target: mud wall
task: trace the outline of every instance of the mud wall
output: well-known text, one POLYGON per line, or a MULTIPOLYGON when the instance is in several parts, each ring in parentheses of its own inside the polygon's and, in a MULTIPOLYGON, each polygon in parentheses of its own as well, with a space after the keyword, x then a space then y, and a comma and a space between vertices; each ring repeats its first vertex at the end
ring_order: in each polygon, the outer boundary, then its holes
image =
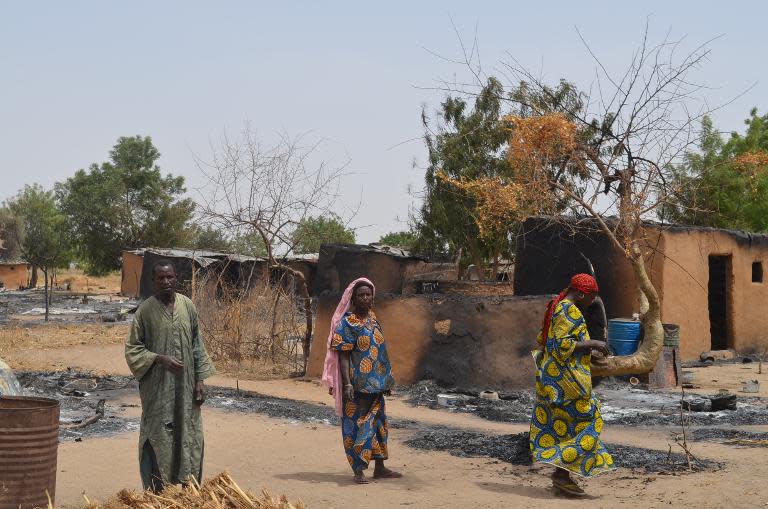
POLYGON ((768 270, 768 237, 713 229, 691 229, 673 228, 664 232, 664 281, 662 307, 662 320, 680 325, 680 344, 682 358, 686 360, 698 358, 700 353, 711 349, 711 340, 708 295, 709 271, 709 255, 731 256, 730 270, 726 273, 728 301, 729 347, 741 353, 763 352, 768 346, 768 313, 760 312, 760 306, 768 296, 768 278, 764 277, 761 283, 752 281, 752 263, 761 263, 764 270, 768 270))
MULTIPOLYGON (((541 315, 550 296, 520 297, 472 297, 440 295, 416 295, 408 296, 379 294, 376 298, 375 310, 383 328, 397 384, 409 384, 422 379, 430 378, 449 385, 487 387, 510 389, 532 386, 534 376, 530 352, 535 347, 541 315)), ((324 295, 317 299, 315 332, 308 368, 308 376, 321 377, 330 319, 338 301, 339 295, 324 295)))
POLYGON ((133 252, 123 251, 122 256, 121 281, 121 295, 132 298, 138 298, 140 294, 140 286, 143 263, 143 256, 133 252))
POLYGON ((28 269, 26 264, 2 264, 0 267, 0 281, 4 288, 15 290, 25 287, 28 282, 28 269))

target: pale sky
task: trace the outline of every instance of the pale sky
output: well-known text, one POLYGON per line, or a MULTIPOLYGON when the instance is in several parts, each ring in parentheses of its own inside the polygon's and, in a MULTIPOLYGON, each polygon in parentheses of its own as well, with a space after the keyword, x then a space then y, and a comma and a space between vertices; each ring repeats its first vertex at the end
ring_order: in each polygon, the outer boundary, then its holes
POLYGON ((768 41, 764 27, 768 9, 763 2, 510 2, 398 1, 382 3, 361 2, 153 1, 113 2, 96 1, 0 2, 0 201, 10 197, 29 182, 49 187, 92 163, 105 161, 118 136, 151 135, 162 155, 159 164, 164 171, 185 176, 191 197, 204 181, 194 163, 194 155, 205 159, 222 131, 237 132, 246 120, 267 140, 279 130, 326 140, 323 152, 336 161, 350 160, 342 190, 345 204, 364 204, 352 221, 361 242, 375 242, 383 233, 405 229, 409 208, 419 203, 407 189, 421 190, 425 157, 420 120, 422 104, 434 112, 445 94, 431 89, 439 79, 467 79, 467 70, 434 56, 460 57, 460 48, 451 20, 468 41, 477 30, 483 64, 489 75, 511 54, 552 81, 564 77, 587 89, 595 73, 595 64, 579 40, 577 26, 610 71, 624 68, 640 39, 647 15, 651 15, 651 35, 657 39, 670 29, 674 38, 685 36, 690 48, 714 37, 711 57, 697 77, 713 87, 708 96, 715 105, 757 85, 714 117, 721 130, 740 130, 751 106, 768 110, 768 69, 764 64, 768 41))

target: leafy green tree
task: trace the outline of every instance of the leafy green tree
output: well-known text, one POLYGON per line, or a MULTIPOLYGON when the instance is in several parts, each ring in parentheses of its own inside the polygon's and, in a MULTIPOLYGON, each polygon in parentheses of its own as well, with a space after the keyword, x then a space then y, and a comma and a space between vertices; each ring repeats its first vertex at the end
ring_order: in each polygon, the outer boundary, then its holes
POLYGON ((346 228, 339 217, 333 214, 326 216, 308 217, 299 221, 295 229, 291 235, 291 242, 294 247, 293 251, 300 254, 315 253, 319 252, 321 244, 330 243, 355 244, 356 238, 354 230, 346 228))
POLYGON ((660 212, 661 218, 667 221, 700 226, 737 229, 760 232, 768 232, 768 115, 760 116, 754 108, 745 122, 747 128, 745 134, 733 133, 727 141, 723 140, 709 117, 703 119, 698 152, 687 153, 683 164, 673 170, 674 186, 677 191, 670 202, 660 212))
MULTIPOLYGON (((483 266, 492 264, 495 270, 500 259, 513 256, 516 230, 519 225, 512 222, 507 227, 495 228, 481 232, 476 220, 479 203, 476 197, 453 184, 500 178, 508 179, 517 172, 506 156, 510 129, 504 118, 508 115, 524 117, 552 112, 578 113, 583 107, 582 98, 573 85, 561 80, 556 87, 530 87, 524 82, 507 92, 496 78, 491 77, 478 93, 472 106, 462 97, 448 97, 443 104, 434 128, 426 114, 422 113, 428 157, 428 166, 425 173, 425 196, 420 212, 412 220, 418 236, 413 249, 430 257, 448 256, 454 258, 461 252, 463 262, 483 266)), ((564 172, 559 178, 567 179, 570 173, 564 172)))
POLYGON ((379 241, 382 244, 403 249, 408 251, 412 250, 417 241, 417 235, 411 231, 402 231, 400 232, 391 232, 381 237, 379 241))
POLYGON ((28 185, 6 204, 8 209, 21 220, 16 223, 19 230, 15 236, 21 239, 20 248, 21 255, 30 265, 41 269, 45 278, 45 319, 47 322, 50 301, 49 296, 49 274, 52 270, 66 266, 71 258, 70 241, 66 227, 66 219, 57 208, 53 191, 46 191, 38 185, 28 185))
POLYGON ((5 260, 18 260, 21 256, 21 238, 18 237, 23 231, 21 218, 17 216, 6 206, 0 208, 0 259, 5 260))
POLYGON ((192 225, 187 232, 188 240, 181 245, 188 248, 200 250, 205 250, 227 252, 232 251, 232 242, 226 236, 223 231, 210 225, 204 227, 197 225, 192 225))
POLYGON ((184 243, 195 206, 192 200, 181 198, 185 192, 183 177, 163 176, 156 162, 160 155, 149 136, 120 137, 110 153, 110 162, 91 165, 88 171, 81 169, 72 177, 56 186, 56 197, 62 211, 66 217, 78 247, 78 253, 90 274, 101 274, 119 268, 122 249, 141 247, 174 247, 184 243))
POLYGON ((502 153, 507 138, 504 126, 501 120, 504 91, 500 82, 491 77, 476 98, 472 110, 464 99, 459 97, 449 97, 442 103, 436 127, 432 128, 431 121, 423 111, 422 119, 426 133, 424 138, 428 151, 428 165, 425 176, 426 186, 425 198, 418 217, 414 218, 418 238, 415 247, 418 251, 431 256, 448 255, 452 257, 462 250, 471 263, 480 264, 494 251, 499 252, 509 248, 505 238, 480 239, 479 231, 471 213, 475 205, 471 196, 461 194, 452 186, 439 178, 440 172, 450 178, 460 180, 491 176, 511 171, 502 153))

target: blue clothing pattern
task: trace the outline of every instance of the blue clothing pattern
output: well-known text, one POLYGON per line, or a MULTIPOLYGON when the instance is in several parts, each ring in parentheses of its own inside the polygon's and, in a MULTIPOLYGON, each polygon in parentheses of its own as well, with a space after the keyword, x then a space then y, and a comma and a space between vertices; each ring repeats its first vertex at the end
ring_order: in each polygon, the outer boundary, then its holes
POLYGON ((356 392, 371 394, 385 392, 392 389, 394 382, 389 359, 382 329, 372 310, 367 318, 361 320, 353 313, 349 312, 344 316, 336 330, 331 343, 331 348, 350 352, 350 380, 356 392))
POLYGON ((344 410, 342 416, 342 431, 343 443, 347 459, 354 472, 365 470, 371 460, 384 460, 388 458, 388 425, 385 410, 385 400, 384 393, 392 388, 394 383, 382 329, 372 310, 367 318, 361 319, 353 313, 347 313, 341 321, 331 341, 331 347, 341 352, 350 352, 350 380, 355 392, 352 400, 344 399, 344 410))

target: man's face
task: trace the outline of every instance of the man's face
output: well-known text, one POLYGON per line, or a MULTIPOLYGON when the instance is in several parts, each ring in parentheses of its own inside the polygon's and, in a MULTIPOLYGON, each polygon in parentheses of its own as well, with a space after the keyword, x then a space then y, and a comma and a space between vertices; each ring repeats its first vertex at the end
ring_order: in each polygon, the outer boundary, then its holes
POLYGON ((353 302, 356 308, 360 311, 368 311, 372 307, 373 301, 373 292, 369 287, 365 286, 359 286, 355 291, 353 297, 353 302))
POLYGON ((175 271, 172 266, 162 266, 156 268, 154 276, 154 285, 156 290, 160 295, 169 296, 175 291, 177 281, 175 271))

